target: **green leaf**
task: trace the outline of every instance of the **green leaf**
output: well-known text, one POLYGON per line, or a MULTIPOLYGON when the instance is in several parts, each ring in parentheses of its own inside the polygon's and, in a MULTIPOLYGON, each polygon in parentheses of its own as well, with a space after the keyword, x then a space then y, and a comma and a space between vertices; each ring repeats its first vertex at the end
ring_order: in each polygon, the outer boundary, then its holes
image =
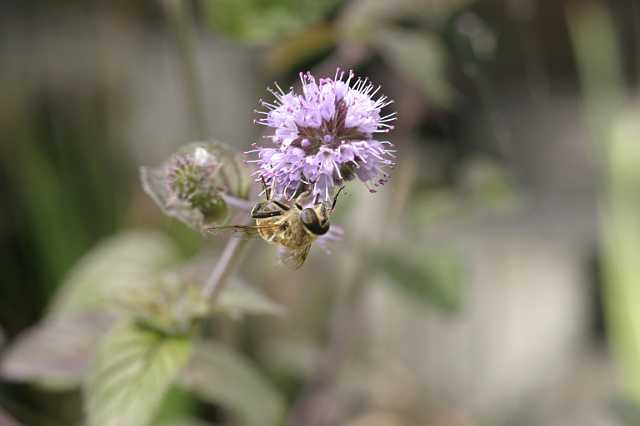
POLYGON ((203 342, 194 348, 194 354, 188 366, 182 373, 180 377, 180 383, 187 389, 193 392, 202 399, 229 409, 236 419, 238 424, 246 426, 272 426, 281 424, 284 413, 284 402, 281 396, 251 362, 241 354, 222 344, 211 342, 203 342))
POLYGON ((614 123, 608 143, 607 196, 603 205, 602 218, 604 271, 606 282, 604 289, 605 312, 610 343, 622 374, 623 384, 626 394, 636 405, 640 405, 640 309, 640 287, 637 282, 640 271, 640 182, 640 124, 638 120, 639 109, 632 109, 619 117, 614 123))
POLYGON ((442 107, 449 106, 453 99, 453 90, 446 79, 446 51, 440 40, 431 34, 411 30, 395 29, 386 29, 377 32, 373 40, 374 45, 381 51, 384 58, 390 66, 395 68, 409 80, 413 81, 417 88, 421 89, 430 103, 434 103, 442 107))
POLYGON ((84 389, 85 407, 88 426, 144 426, 150 423, 177 375, 187 362, 191 351, 191 342, 187 338, 167 335, 143 328, 131 322, 125 322, 117 326, 107 335, 98 348, 96 357, 88 376, 84 389))
POLYGON ((313 62, 313 59, 321 56, 332 49, 335 45, 337 40, 335 28, 331 25, 327 24, 319 24, 307 28, 293 37, 287 39, 277 44, 267 52, 266 60, 266 64, 270 71, 276 73, 284 73, 303 64, 313 62))
POLYGON ((213 306, 213 311, 219 311, 227 313, 235 318, 246 314, 259 315, 284 315, 286 311, 284 307, 270 299, 262 293, 237 280, 221 293, 217 306, 213 306))
POLYGON ((354 0, 348 4, 341 16, 339 24, 344 39, 359 42, 366 42, 380 30, 388 28, 396 22, 409 21, 427 28, 442 28, 454 15, 475 0, 354 0))
POLYGON ((319 21, 337 6, 339 0, 241 0, 203 0, 202 4, 208 22, 213 29, 223 32, 228 36, 245 42, 257 44, 265 44, 282 39, 289 35, 301 31, 308 25, 319 21))
POLYGON ((260 356, 267 366, 270 371, 275 371, 295 377, 310 377, 318 366, 323 355, 323 348, 309 336, 308 337, 298 336, 290 336, 286 337, 272 337, 266 340, 260 346, 260 356))
POLYGON ((283 315, 286 309, 262 293, 252 288, 237 278, 232 277, 228 287, 222 292, 215 304, 203 294, 203 285, 211 271, 211 262, 208 258, 194 261, 186 265, 166 272, 153 281, 150 286, 143 286, 113 297, 114 303, 150 326, 172 333, 183 332, 190 329, 197 320, 222 314, 237 318, 246 315, 283 315))
POLYGON ((228 197, 244 200, 248 198, 251 184, 250 174, 244 163, 241 155, 222 143, 218 142, 195 142, 184 146, 159 167, 141 167, 140 174, 143 189, 165 214, 179 220, 191 228, 199 232, 212 225, 218 225, 229 219, 227 201, 228 197), (201 180, 193 181, 188 178, 179 181, 185 188, 189 188, 191 197, 187 199, 182 198, 170 189, 169 178, 172 170, 186 170, 185 166, 176 168, 176 164, 184 164, 186 158, 192 164, 201 152, 208 157, 207 161, 212 167, 213 172, 207 172, 206 179, 203 174, 197 173, 201 180))
POLYGON ((390 278, 392 283, 411 297, 420 302, 431 305, 445 312, 453 312, 460 309, 463 296, 464 268, 458 256, 441 248, 437 249, 421 249, 415 250, 413 255, 408 255, 406 251, 392 250, 374 253, 372 257, 373 264, 390 278))
POLYGON ((161 406, 155 414, 152 424, 154 426, 176 426, 184 421, 184 419, 189 417, 197 412, 200 403, 193 395, 174 385, 163 399, 161 406))
POLYGON ((209 423, 198 419, 190 418, 186 418, 167 423, 163 423, 162 426, 215 426, 211 423, 209 423))
POLYGON ((176 263, 179 259, 178 252, 172 241, 165 236, 155 232, 137 230, 123 232, 108 239, 98 245, 82 258, 70 272, 50 306, 49 317, 59 317, 104 307, 118 294, 126 294, 132 289, 147 285, 158 272, 176 263))
POLYGON ((79 385, 88 365, 94 354, 96 344, 101 336, 108 331, 112 324, 112 317, 104 313, 89 312, 69 317, 49 319, 21 333, 15 341, 4 354, 1 365, 1 373, 3 378, 13 381, 25 381, 34 382, 49 389, 62 390, 74 388, 79 385))
POLYGON ((615 396, 609 403, 609 409, 613 416, 613 418, 619 421, 620 425, 633 426, 640 424, 640 407, 634 401, 621 397, 615 396))
POLYGON ((618 114, 622 113, 627 101, 624 66, 625 60, 621 46, 620 34, 614 18, 606 6, 597 2, 581 2, 567 4, 567 22, 575 56, 577 68, 584 96, 585 117, 597 150, 594 159, 607 158, 606 154, 600 150, 602 144, 606 144, 610 139, 612 122, 618 119, 618 114))

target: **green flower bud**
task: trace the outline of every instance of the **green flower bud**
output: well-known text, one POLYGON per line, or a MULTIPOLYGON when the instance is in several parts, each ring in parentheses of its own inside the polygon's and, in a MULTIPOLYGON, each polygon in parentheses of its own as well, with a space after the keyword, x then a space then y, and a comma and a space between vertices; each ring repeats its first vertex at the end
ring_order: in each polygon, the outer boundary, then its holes
POLYGON ((141 175, 144 189, 167 215, 177 218, 192 228, 201 231, 203 228, 223 223, 229 218, 229 209, 224 199, 223 195, 246 199, 249 191, 250 176, 237 154, 221 143, 193 143, 182 148, 160 167, 151 169, 141 168, 141 175))

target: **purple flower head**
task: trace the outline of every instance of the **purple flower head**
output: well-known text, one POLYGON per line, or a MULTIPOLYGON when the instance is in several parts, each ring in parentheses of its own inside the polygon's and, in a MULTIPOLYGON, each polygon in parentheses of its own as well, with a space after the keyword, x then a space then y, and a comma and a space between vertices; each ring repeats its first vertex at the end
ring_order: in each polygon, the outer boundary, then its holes
POLYGON ((264 116, 255 122, 274 129, 273 134, 265 137, 273 142, 270 147, 260 147, 248 152, 257 154, 255 176, 273 187, 276 196, 289 199, 306 190, 310 190, 317 200, 328 201, 336 189, 347 181, 357 178, 363 182, 371 192, 388 180, 386 169, 394 165, 392 142, 373 139, 376 134, 389 132, 393 127, 390 123, 396 119, 396 113, 381 115, 381 110, 393 102, 384 95, 375 97, 381 86, 376 87, 365 78, 355 78, 351 70, 347 75, 338 69, 334 78, 322 78, 318 80, 309 72, 300 74, 302 94, 295 93, 291 87, 286 94, 276 83, 277 90, 268 89, 276 97, 273 103, 260 101, 267 111, 256 111, 264 116))

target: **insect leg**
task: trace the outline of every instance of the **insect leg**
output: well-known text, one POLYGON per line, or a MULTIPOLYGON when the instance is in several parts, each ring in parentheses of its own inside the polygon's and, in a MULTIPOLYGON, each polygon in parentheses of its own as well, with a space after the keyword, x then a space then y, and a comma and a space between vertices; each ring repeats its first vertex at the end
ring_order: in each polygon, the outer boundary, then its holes
POLYGON ((344 189, 344 186, 341 186, 334 197, 330 211, 332 214, 335 209, 338 197, 343 189, 344 189))
POLYGON ((271 188, 267 186, 266 182, 263 176, 261 176, 261 180, 265 193, 266 198, 268 201, 271 200, 271 188))

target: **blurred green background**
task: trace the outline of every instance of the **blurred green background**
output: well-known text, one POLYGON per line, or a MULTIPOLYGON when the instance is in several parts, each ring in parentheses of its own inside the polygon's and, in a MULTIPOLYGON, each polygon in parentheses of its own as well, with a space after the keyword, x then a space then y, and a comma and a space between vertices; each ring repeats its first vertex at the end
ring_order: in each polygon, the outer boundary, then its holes
MULTIPOLYGON (((240 278, 288 308, 286 316, 218 321, 214 334, 252 359, 287 406, 286 424, 370 426, 431 425, 640 425, 640 186, 640 4, 635 0, 195 0, 85 2, 78 0, 8 1, 0 4, 0 268, 0 350, 6 353, 24 332, 43 318, 53 295, 85 253, 103 241, 140 228, 168 235, 181 259, 209 249, 213 265, 221 241, 207 241, 161 213, 139 186, 138 167, 159 164, 184 143, 215 138, 243 151, 262 136, 253 111, 273 80, 288 88, 301 70, 332 76, 338 66, 381 83, 400 117, 391 136, 400 156, 391 182, 373 197, 356 184, 350 186, 331 221, 345 227, 345 235, 328 256, 315 248, 303 268, 295 273, 275 266, 273 247, 255 243, 240 270, 240 278)), ((78 390, 49 389, 6 377, 0 380, 0 424, 53 425, 82 424, 78 390)), ((221 406, 194 400, 178 393, 168 398, 156 424, 261 424, 253 420, 237 421, 221 406), (202 423, 175 423, 182 418, 199 417, 202 423)), ((255 413, 260 398, 240 389, 231 404, 255 413)))

